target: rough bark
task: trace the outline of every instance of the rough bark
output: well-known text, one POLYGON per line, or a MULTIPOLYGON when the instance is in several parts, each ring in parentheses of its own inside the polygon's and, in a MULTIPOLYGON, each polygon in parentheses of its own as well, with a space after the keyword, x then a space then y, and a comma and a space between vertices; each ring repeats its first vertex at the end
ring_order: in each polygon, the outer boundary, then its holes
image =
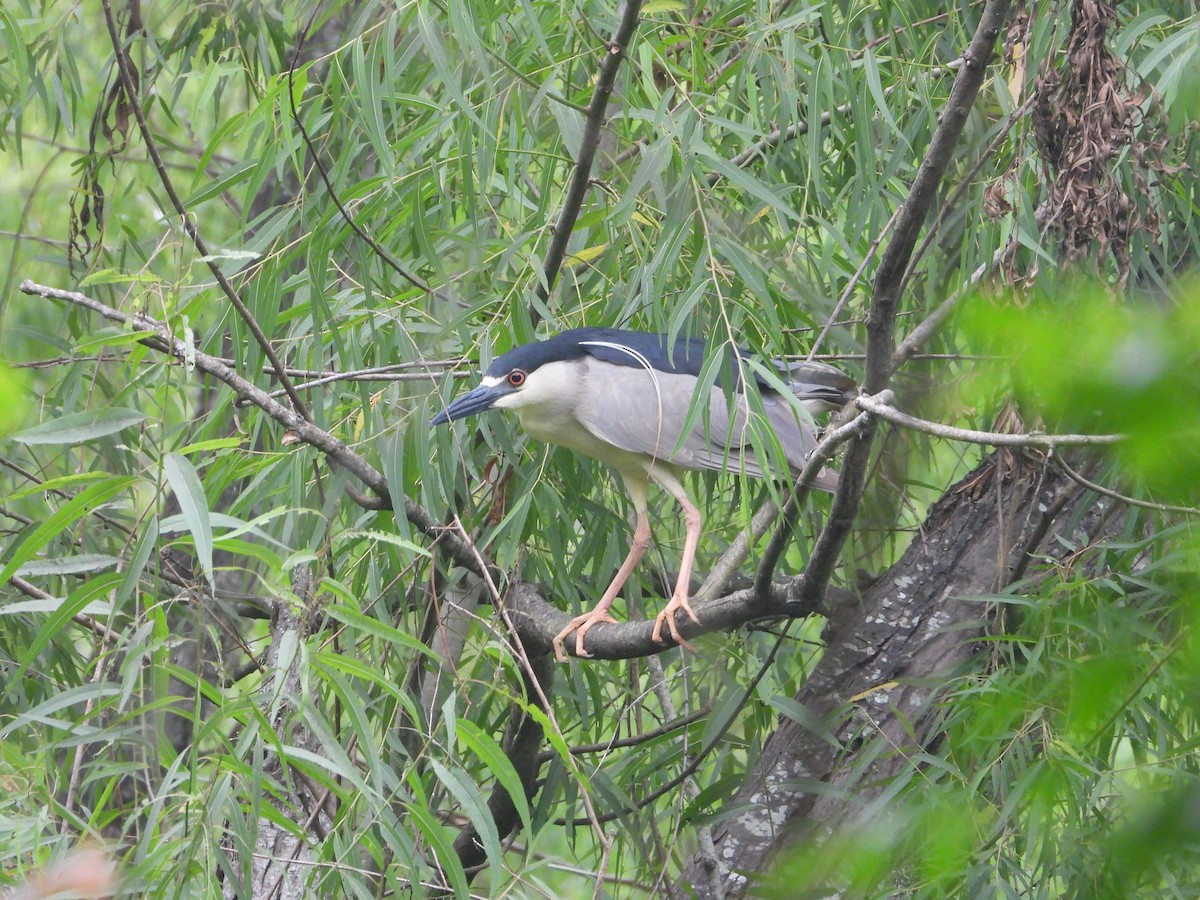
MULTIPOLYGON (((538 774, 540 767, 539 750, 545 738, 541 723, 518 705, 513 705, 503 743, 504 752, 512 763, 524 788, 527 800, 532 801, 538 788, 538 774)), ((468 826, 459 833, 454 843, 454 849, 470 878, 474 878, 480 868, 486 861, 486 854, 482 841, 473 826, 468 826)), ((520 822, 514 799, 502 785, 497 782, 487 804, 501 836, 508 837, 520 822)), ((535 678, 547 698, 554 679, 554 658, 548 651, 530 656, 531 671, 525 671, 523 678, 525 695, 531 703, 537 702, 537 691, 533 683, 535 678)))
MULTIPOLYGON (((330 829, 334 812, 328 791, 304 777, 300 771, 289 767, 272 752, 262 764, 271 781, 282 786, 285 795, 265 798, 263 802, 274 807, 273 813, 264 813, 257 821, 255 844, 251 847, 233 846, 229 855, 230 876, 225 879, 222 896, 228 900, 237 897, 269 897, 275 900, 291 900, 312 896, 310 883, 314 875, 314 845, 330 829), (299 828, 286 828, 280 822, 296 822, 299 828)), ((273 604, 266 669, 271 675, 264 685, 264 695, 274 698, 266 711, 281 743, 321 753, 320 740, 303 724, 299 702, 303 695, 300 667, 305 657, 296 649, 310 631, 303 612, 282 598, 273 604)), ((316 585, 310 569, 301 565, 293 572, 292 589, 297 600, 306 607, 311 603, 316 585)))
MULTIPOLYGON (((781 723, 729 808, 736 811, 712 830, 719 878, 713 879, 713 857, 698 854, 688 863, 673 889, 675 897, 745 897, 757 874, 766 873, 779 853, 801 838, 823 835, 865 813, 908 762, 911 752, 936 742, 939 725, 938 683, 961 670, 976 651, 976 641, 988 625, 988 605, 971 598, 994 593, 1024 569, 1031 549, 1048 551, 1080 493, 1059 471, 999 452, 986 460, 935 504, 905 555, 855 603, 845 604, 831 616, 824 634, 827 650, 795 699, 836 738, 836 742, 790 719, 781 723), (877 752, 876 736, 892 749, 864 766, 864 754, 877 752)), ((1112 525, 1101 503, 1083 518, 1084 528, 1112 525)))

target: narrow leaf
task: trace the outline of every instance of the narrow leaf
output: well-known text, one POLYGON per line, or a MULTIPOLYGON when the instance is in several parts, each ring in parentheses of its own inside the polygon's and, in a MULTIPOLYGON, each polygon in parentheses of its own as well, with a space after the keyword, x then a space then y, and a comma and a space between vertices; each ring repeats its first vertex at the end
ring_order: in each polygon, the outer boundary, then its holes
POLYGON ((213 584, 212 568, 213 539, 207 499, 197 472, 189 460, 180 454, 173 452, 164 458, 164 471, 177 499, 194 541, 199 563, 209 583, 213 584))
POLYGON ((14 435, 13 440, 29 445, 53 444, 59 445, 80 443, 113 434, 143 421, 146 415, 136 410, 117 408, 108 408, 71 414, 48 421, 14 435))
POLYGON ((28 577, 51 576, 97 572, 115 566, 119 561, 118 557, 102 554, 81 554, 76 556, 33 560, 21 566, 16 574, 28 577))
POLYGON ((32 559, 47 544, 65 530, 68 525, 87 513, 93 511, 127 488, 137 480, 132 477, 108 479, 85 489, 58 508, 49 518, 26 536, 15 550, 8 563, 0 573, 0 585, 5 584, 21 567, 32 559))

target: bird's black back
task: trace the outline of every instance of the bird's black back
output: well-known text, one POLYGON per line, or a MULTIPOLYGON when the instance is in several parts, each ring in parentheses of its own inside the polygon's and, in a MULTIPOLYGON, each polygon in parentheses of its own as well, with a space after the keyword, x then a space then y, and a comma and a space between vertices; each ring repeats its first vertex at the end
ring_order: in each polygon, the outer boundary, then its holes
MULTIPOLYGON (((587 356, 610 364, 644 370, 647 365, 661 372, 699 377, 704 365, 707 342, 699 338, 678 337, 672 342, 663 334, 602 327, 584 327, 564 331, 546 340, 518 346, 494 360, 485 374, 502 378, 515 368, 531 373, 548 362, 577 360, 587 356)), ((772 362, 775 369, 797 397, 826 404, 826 408, 838 407, 857 391, 854 380, 834 368, 821 364, 772 362)), ((733 353, 727 349, 715 382, 718 387, 733 385, 735 390, 741 391, 742 367, 734 364, 733 353)), ((756 372, 754 378, 760 393, 773 394, 777 391, 756 372)), ((735 346, 737 357, 742 361, 750 358, 749 351, 735 346)))
MULTIPOLYGON (((610 364, 642 369, 648 363, 656 370, 669 373, 699 376, 704 364, 706 343, 703 339, 679 337, 672 343, 662 334, 601 327, 585 327, 564 331, 544 341, 521 345, 496 358, 486 372, 489 376, 501 377, 516 367, 530 373, 548 362, 573 360, 588 356, 610 364)), ((739 348, 738 353, 744 357, 748 354, 739 348)), ((718 385, 724 380, 719 376, 718 385)))

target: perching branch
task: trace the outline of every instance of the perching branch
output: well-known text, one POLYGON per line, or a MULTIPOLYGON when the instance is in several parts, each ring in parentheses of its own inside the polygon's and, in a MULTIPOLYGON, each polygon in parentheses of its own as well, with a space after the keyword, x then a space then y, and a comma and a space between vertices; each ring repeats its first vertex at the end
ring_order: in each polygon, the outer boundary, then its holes
POLYGON ((1118 434, 1055 434, 1033 433, 1022 434, 987 432, 944 425, 911 416, 876 398, 864 395, 856 398, 855 403, 861 409, 899 426, 946 439, 991 446, 1028 447, 1051 447, 1069 445, 1107 445, 1121 442, 1125 436, 1118 434))
POLYGON ((574 226, 579 214, 590 181, 593 162, 618 70, 639 20, 642 0, 627 0, 620 12, 620 21, 600 66, 595 90, 588 111, 581 137, 579 151, 562 209, 556 223, 544 264, 544 282, 538 286, 537 295, 542 300, 547 299, 559 273, 574 226))
MULTIPOLYGON (((67 301, 95 312, 110 320, 154 334, 139 339, 139 343, 192 364, 198 369, 226 384, 238 397, 257 407, 289 430, 295 437, 319 450, 377 494, 384 504, 390 504, 392 495, 386 480, 380 472, 336 437, 313 424, 298 413, 282 405, 242 376, 219 358, 209 355, 174 337, 166 325, 142 313, 125 313, 81 293, 44 286, 27 279, 20 286, 22 293, 67 301)), ((430 513, 405 495, 403 512, 410 522, 425 534, 436 541, 461 565, 478 574, 481 570, 476 555, 469 546, 435 520, 430 513)))
MULTIPOLYGON (((711 633, 732 631, 758 620, 773 618, 798 618, 824 611, 825 605, 798 598, 798 588, 804 579, 800 577, 771 584, 765 595, 754 588, 741 589, 714 599, 692 599, 692 605, 700 621, 700 625, 681 615, 678 625, 681 636, 689 640, 711 633)), ((521 583, 513 586, 505 596, 505 606, 514 626, 531 653, 550 647, 553 639, 573 617, 546 601, 535 584, 521 583)), ((612 660, 642 658, 676 648, 673 641, 655 642, 652 638, 653 620, 599 624, 587 633, 586 648, 591 660, 612 660)), ((830 603, 844 599, 846 594, 829 589, 830 603)), ((568 653, 573 652, 573 642, 567 642, 568 653)))

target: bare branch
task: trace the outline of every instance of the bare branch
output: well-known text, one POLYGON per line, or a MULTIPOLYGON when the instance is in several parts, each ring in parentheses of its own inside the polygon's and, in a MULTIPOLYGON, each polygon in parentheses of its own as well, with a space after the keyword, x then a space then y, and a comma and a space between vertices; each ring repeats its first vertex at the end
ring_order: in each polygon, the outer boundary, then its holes
POLYGON ((1112 490, 1088 479, 1069 465, 1060 457, 1056 456, 1053 461, 1073 480, 1086 489, 1118 501, 1126 505, 1163 512, 1195 516, 1200 516, 1200 508, 1159 503, 1137 499, 1112 490))
POLYGON ((618 70, 638 23, 642 0, 625 0, 617 30, 608 46, 599 70, 596 87, 588 111, 581 137, 579 151, 562 210, 556 223, 544 264, 544 282, 538 286, 537 295, 542 301, 547 298, 559 274, 568 243, 588 188, 594 158, 618 70))
MULTIPOLYGON (((775 129, 743 151, 732 158, 730 162, 739 167, 744 167, 770 149, 809 133, 811 126, 807 120, 801 120, 783 129, 775 129)), ((817 128, 828 128, 834 114, 842 116, 850 112, 855 104, 847 103, 820 114, 817 128)), ((941 77, 958 69, 962 64, 962 60, 953 60, 945 66, 936 67, 927 74, 932 78, 941 77)), ((719 173, 710 173, 706 178, 708 185, 713 187, 723 176, 719 173)), ((884 89, 884 97, 888 96, 898 88, 897 84, 884 89)))
MULTIPOLYGON (((142 313, 125 313, 78 292, 58 289, 25 280, 20 287, 22 293, 67 301, 88 309, 116 322, 133 325, 135 329, 154 332, 152 336, 139 339, 139 343, 193 364, 199 369, 225 383, 238 397, 247 401, 287 428, 295 437, 319 450, 358 479, 381 498, 381 505, 390 505, 392 494, 383 475, 339 439, 313 424, 296 412, 285 407, 239 374, 222 360, 201 351, 174 337, 166 325, 142 313)), ((471 548, 435 520, 430 513, 410 498, 404 496, 404 515, 423 533, 439 542, 459 564, 479 574, 479 563, 471 548)))
MULTIPOLYGON (((686 727, 708 716, 714 710, 711 703, 686 715, 671 720, 659 727, 624 738, 614 738, 607 741, 581 745, 574 745, 568 748, 573 756, 594 753, 606 753, 619 749, 641 745, 686 727)), ((540 761, 545 762, 559 757, 558 750, 545 750, 539 756, 540 761)))
POLYGON ((927 231, 921 244, 909 261, 900 288, 901 292, 905 289, 915 273, 918 264, 933 242, 943 225, 965 196, 974 183, 975 178, 984 165, 999 149, 1017 123, 1032 107, 1037 96, 1035 92, 1031 94, 1024 103, 1014 110, 967 172, 963 174, 959 183, 938 212, 938 217, 927 231))
POLYGON ((944 425, 908 415, 874 397, 860 396, 854 401, 858 407, 896 425, 946 439, 991 446, 1026 447, 1051 447, 1067 445, 1110 445, 1124 440, 1126 436, 1118 434, 1052 434, 1034 433, 1022 434, 987 432, 944 425))
MULTIPOLYGON (((813 479, 823 463, 831 458, 837 447, 842 443, 865 432, 872 427, 871 416, 866 413, 861 413, 851 421, 827 434, 810 456, 809 461, 797 482, 797 488, 789 498, 776 525, 776 529, 769 544, 765 549, 755 576, 755 590, 765 592, 768 588, 779 560, 790 539, 801 505, 812 479, 804 480, 811 470, 813 479)), ((884 391, 879 398, 885 401, 892 399, 892 391, 884 391)))
POLYGON ((300 53, 309 29, 317 17, 319 7, 314 9, 312 16, 298 37, 287 73, 289 102, 292 120, 298 129, 330 197, 343 219, 361 240, 367 244, 385 264, 410 284, 423 292, 443 300, 448 299, 443 292, 437 290, 395 261, 385 248, 357 223, 343 203, 333 184, 319 152, 297 110, 295 96, 294 75, 300 59, 300 53))
MULTIPOLYGON (((903 277, 921 229, 936 198, 937 189, 953 157, 954 149, 986 74, 995 43, 1008 12, 1010 0, 989 0, 983 11, 929 145, 877 272, 868 320, 864 393, 876 394, 887 388, 893 369, 896 314, 903 284, 903 277)), ((851 531, 863 494, 875 429, 871 425, 848 448, 841 471, 841 483, 826 524, 811 554, 802 593, 812 601, 827 587, 844 544, 851 531)))
POLYGON ((294 389, 275 350, 250 311, 223 273, 200 235, 199 231, 175 189, 146 120, 138 98, 131 61, 117 30, 110 0, 102 0, 105 19, 115 56, 121 83, 156 172, 186 232, 198 251, 205 260, 217 283, 245 322, 274 369, 277 377, 285 389, 299 414, 306 420, 311 419, 307 406, 294 389))
MULTIPOLYGON (((110 644, 115 645, 118 641, 119 635, 92 616, 82 613, 77 613, 71 618, 77 623, 92 631, 95 635, 110 644)), ((21 577, 14 575, 9 582, 18 590, 25 595, 38 600, 53 600, 57 598, 21 577)))

